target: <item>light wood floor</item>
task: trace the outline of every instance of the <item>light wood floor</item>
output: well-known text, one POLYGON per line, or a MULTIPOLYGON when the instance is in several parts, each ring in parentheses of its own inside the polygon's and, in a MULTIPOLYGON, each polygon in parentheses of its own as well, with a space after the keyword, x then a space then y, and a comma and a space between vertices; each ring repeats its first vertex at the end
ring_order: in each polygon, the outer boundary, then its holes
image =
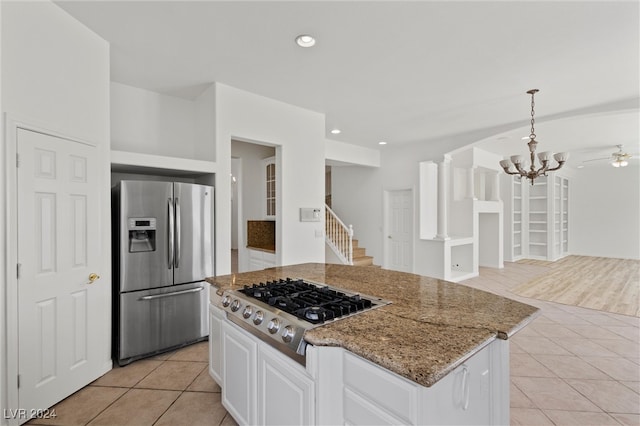
POLYGON ((530 260, 522 260, 516 263, 542 266, 550 268, 548 273, 516 287, 511 291, 521 296, 627 315, 640 316, 640 261, 636 260, 606 258, 582 256, 568 256, 560 260, 553 262, 530 260))

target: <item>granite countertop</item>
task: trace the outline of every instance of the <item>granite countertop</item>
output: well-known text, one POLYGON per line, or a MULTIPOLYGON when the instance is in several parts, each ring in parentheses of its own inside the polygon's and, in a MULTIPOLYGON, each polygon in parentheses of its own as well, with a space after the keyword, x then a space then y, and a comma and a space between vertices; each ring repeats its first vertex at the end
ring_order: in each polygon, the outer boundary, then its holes
POLYGON ((496 338, 507 339, 533 319, 539 309, 516 301, 462 285, 424 276, 370 267, 311 263, 271 268, 259 271, 210 278, 206 279, 221 292, 227 289, 237 289, 245 285, 281 278, 303 278, 352 291, 389 300, 392 304, 305 331, 304 339, 309 343, 318 346, 339 346, 423 386, 432 385, 496 338))

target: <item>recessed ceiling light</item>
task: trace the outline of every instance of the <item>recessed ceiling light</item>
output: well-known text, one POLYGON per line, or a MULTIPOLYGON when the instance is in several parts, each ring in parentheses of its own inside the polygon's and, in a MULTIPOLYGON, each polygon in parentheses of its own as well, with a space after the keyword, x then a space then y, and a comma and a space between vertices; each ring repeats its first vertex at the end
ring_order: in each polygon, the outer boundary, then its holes
POLYGON ((584 168, 586 166, 582 165, 577 166, 578 169, 584 168))
POLYGON ((315 38, 310 35, 305 34, 297 36, 295 40, 298 45, 305 48, 314 46, 316 42, 315 38))
POLYGON ((341 132, 341 130, 336 128, 337 129, 332 129, 331 132, 333 134, 340 134, 341 132))
POLYGON ((385 141, 381 141, 377 144, 381 145, 385 145, 388 143, 385 141))
POLYGON ((520 139, 522 140, 526 140, 530 139, 530 136, 525 136, 520 139))

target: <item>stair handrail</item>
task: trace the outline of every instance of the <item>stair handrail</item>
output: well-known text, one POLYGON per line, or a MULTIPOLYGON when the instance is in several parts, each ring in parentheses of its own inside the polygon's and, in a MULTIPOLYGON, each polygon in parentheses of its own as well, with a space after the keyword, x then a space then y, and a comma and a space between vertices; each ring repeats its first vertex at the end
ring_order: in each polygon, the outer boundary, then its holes
POLYGON ((353 265, 353 243, 352 243, 354 231, 352 225, 346 225, 326 203, 325 205, 326 218, 325 223, 325 235, 326 241, 340 259, 346 264, 353 265))

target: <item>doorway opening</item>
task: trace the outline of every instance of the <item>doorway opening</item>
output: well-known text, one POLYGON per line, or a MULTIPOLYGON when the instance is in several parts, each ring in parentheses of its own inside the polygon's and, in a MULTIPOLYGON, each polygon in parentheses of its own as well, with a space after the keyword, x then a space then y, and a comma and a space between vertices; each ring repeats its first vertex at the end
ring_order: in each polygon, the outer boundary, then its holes
POLYGON ((276 231, 278 212, 278 198, 281 185, 278 178, 282 173, 277 166, 279 151, 276 146, 242 140, 234 138, 231 143, 231 273, 237 273, 267 267, 276 262, 276 231), (256 254, 261 259, 254 259, 256 254))

